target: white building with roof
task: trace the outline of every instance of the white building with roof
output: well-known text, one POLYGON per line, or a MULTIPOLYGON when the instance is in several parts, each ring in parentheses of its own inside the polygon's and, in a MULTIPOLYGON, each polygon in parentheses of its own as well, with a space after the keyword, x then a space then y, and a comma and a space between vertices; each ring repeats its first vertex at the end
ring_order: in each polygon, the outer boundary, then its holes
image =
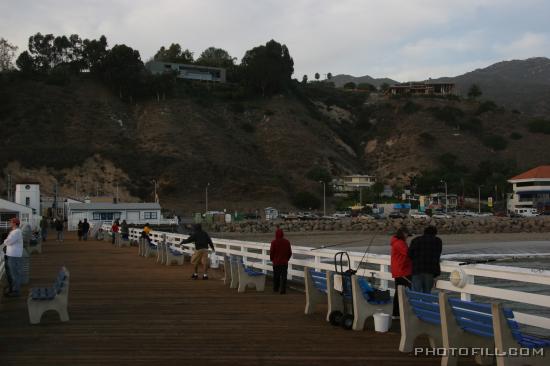
POLYGON ((33 208, 3 199, 0 199, 0 229, 5 229, 9 228, 9 220, 15 217, 19 218, 22 223, 29 223, 34 229, 39 224, 35 221, 40 221, 40 216, 33 214, 33 208))
POLYGON ((124 219, 129 224, 133 224, 142 225, 148 223, 152 225, 169 224, 177 224, 176 220, 163 219, 161 212, 161 207, 159 203, 154 202, 152 203, 67 203, 67 217, 69 230, 76 230, 79 221, 85 219, 89 222, 99 224, 110 223, 118 219, 121 223, 124 219))
POLYGON ((527 171, 509 179, 508 182, 512 184, 513 191, 508 200, 507 211, 519 213, 526 210, 536 210, 541 213, 546 212, 550 212, 550 165, 543 165, 527 171))

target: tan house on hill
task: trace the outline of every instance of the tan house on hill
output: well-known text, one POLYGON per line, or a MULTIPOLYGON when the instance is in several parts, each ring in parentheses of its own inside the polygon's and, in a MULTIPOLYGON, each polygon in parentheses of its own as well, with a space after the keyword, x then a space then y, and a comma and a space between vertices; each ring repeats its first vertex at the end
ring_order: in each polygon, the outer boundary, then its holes
POLYGON ((387 89, 386 94, 389 95, 408 95, 412 96, 417 95, 439 95, 437 96, 453 95, 455 90, 455 83, 418 83, 410 82, 408 83, 394 84, 387 89))

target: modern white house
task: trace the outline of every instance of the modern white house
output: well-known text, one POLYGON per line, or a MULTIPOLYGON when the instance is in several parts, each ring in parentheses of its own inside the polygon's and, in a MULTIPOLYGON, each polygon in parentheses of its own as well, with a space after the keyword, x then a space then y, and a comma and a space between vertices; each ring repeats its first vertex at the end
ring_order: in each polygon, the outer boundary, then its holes
POLYGON ((177 78, 194 80, 209 81, 224 83, 226 82, 226 69, 222 68, 205 66, 156 61, 151 61, 146 63, 146 67, 152 74, 175 73, 177 78))
POLYGON ((9 228, 9 220, 14 217, 19 218, 22 223, 29 223, 34 229, 39 224, 40 216, 33 214, 33 208, 3 199, 0 199, 0 229, 4 229, 9 228))
POLYGON ((358 174, 354 175, 343 176, 337 179, 334 179, 332 182, 333 189, 335 193, 347 193, 357 191, 362 188, 368 188, 375 184, 376 180, 375 176, 367 175, 363 175, 358 174))
POLYGON ((106 223, 111 223, 117 219, 121 222, 125 219, 128 224, 133 224, 142 225, 148 223, 152 225, 169 224, 177 224, 177 219, 165 219, 161 213, 161 207, 159 203, 154 202, 152 203, 67 203, 67 217, 69 230, 76 230, 79 221, 86 219, 88 222, 101 224, 106 223))
POLYGON ((512 184, 513 192, 509 197, 507 207, 509 212, 513 212, 518 213, 527 209, 535 209, 539 212, 550 212, 550 165, 543 165, 527 171, 509 179, 508 182, 512 184))

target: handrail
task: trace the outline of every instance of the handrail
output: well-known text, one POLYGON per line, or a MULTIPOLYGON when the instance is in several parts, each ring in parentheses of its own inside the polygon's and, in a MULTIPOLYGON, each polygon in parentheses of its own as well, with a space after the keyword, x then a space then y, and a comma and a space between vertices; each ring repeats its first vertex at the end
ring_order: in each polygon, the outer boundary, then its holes
MULTIPOLYGON (((543 307, 550 310, 550 295, 513 290, 475 284, 475 278, 480 277, 550 286, 550 271, 482 264, 473 264, 461 267, 457 261, 441 260, 441 273, 457 272, 465 277, 463 287, 456 286, 449 280, 437 280, 437 288, 459 293, 462 300, 469 300, 474 295, 496 300, 511 301, 543 307)), ((270 245, 266 243, 213 238, 217 255, 236 255, 242 257, 246 265, 261 270, 265 273, 271 269, 269 253, 270 245)), ((307 266, 318 271, 330 271, 334 270, 332 261, 337 250, 331 249, 325 249, 313 250, 309 247, 293 246, 293 257, 289 263, 288 274, 293 278, 304 278, 303 266, 307 266)), ((358 270, 358 275, 372 276, 380 281, 380 287, 384 289, 388 288, 388 281, 393 281, 390 270, 390 255, 369 254, 364 262, 371 267, 377 265, 377 269, 365 268, 364 263, 358 270)), ((192 254, 193 250, 181 248, 179 244, 187 235, 157 231, 151 231, 150 236, 155 242, 165 238, 168 243, 182 252, 192 254)), ((550 329, 550 318, 526 313, 514 312, 516 320, 520 323, 541 328, 550 329)), ((352 268, 357 268, 362 261, 364 253, 348 251, 352 268)), ((131 228, 129 234, 130 240, 138 240, 141 234, 141 229, 131 228)), ((110 231, 110 227, 104 224, 103 230, 110 231)))

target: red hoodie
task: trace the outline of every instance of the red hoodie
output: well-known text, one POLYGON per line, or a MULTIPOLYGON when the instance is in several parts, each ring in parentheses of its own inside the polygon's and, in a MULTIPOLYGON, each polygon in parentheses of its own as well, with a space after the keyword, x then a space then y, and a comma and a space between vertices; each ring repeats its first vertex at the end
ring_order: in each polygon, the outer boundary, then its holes
POLYGON ((271 242, 270 253, 270 258, 274 266, 275 265, 287 265, 290 258, 291 258, 292 254, 290 242, 284 238, 284 234, 282 229, 277 229, 275 235, 276 239, 271 242))
POLYGON ((393 278, 408 276, 412 274, 412 262, 408 254, 408 247, 405 241, 396 237, 397 236, 392 236, 391 241, 391 269, 393 278))

